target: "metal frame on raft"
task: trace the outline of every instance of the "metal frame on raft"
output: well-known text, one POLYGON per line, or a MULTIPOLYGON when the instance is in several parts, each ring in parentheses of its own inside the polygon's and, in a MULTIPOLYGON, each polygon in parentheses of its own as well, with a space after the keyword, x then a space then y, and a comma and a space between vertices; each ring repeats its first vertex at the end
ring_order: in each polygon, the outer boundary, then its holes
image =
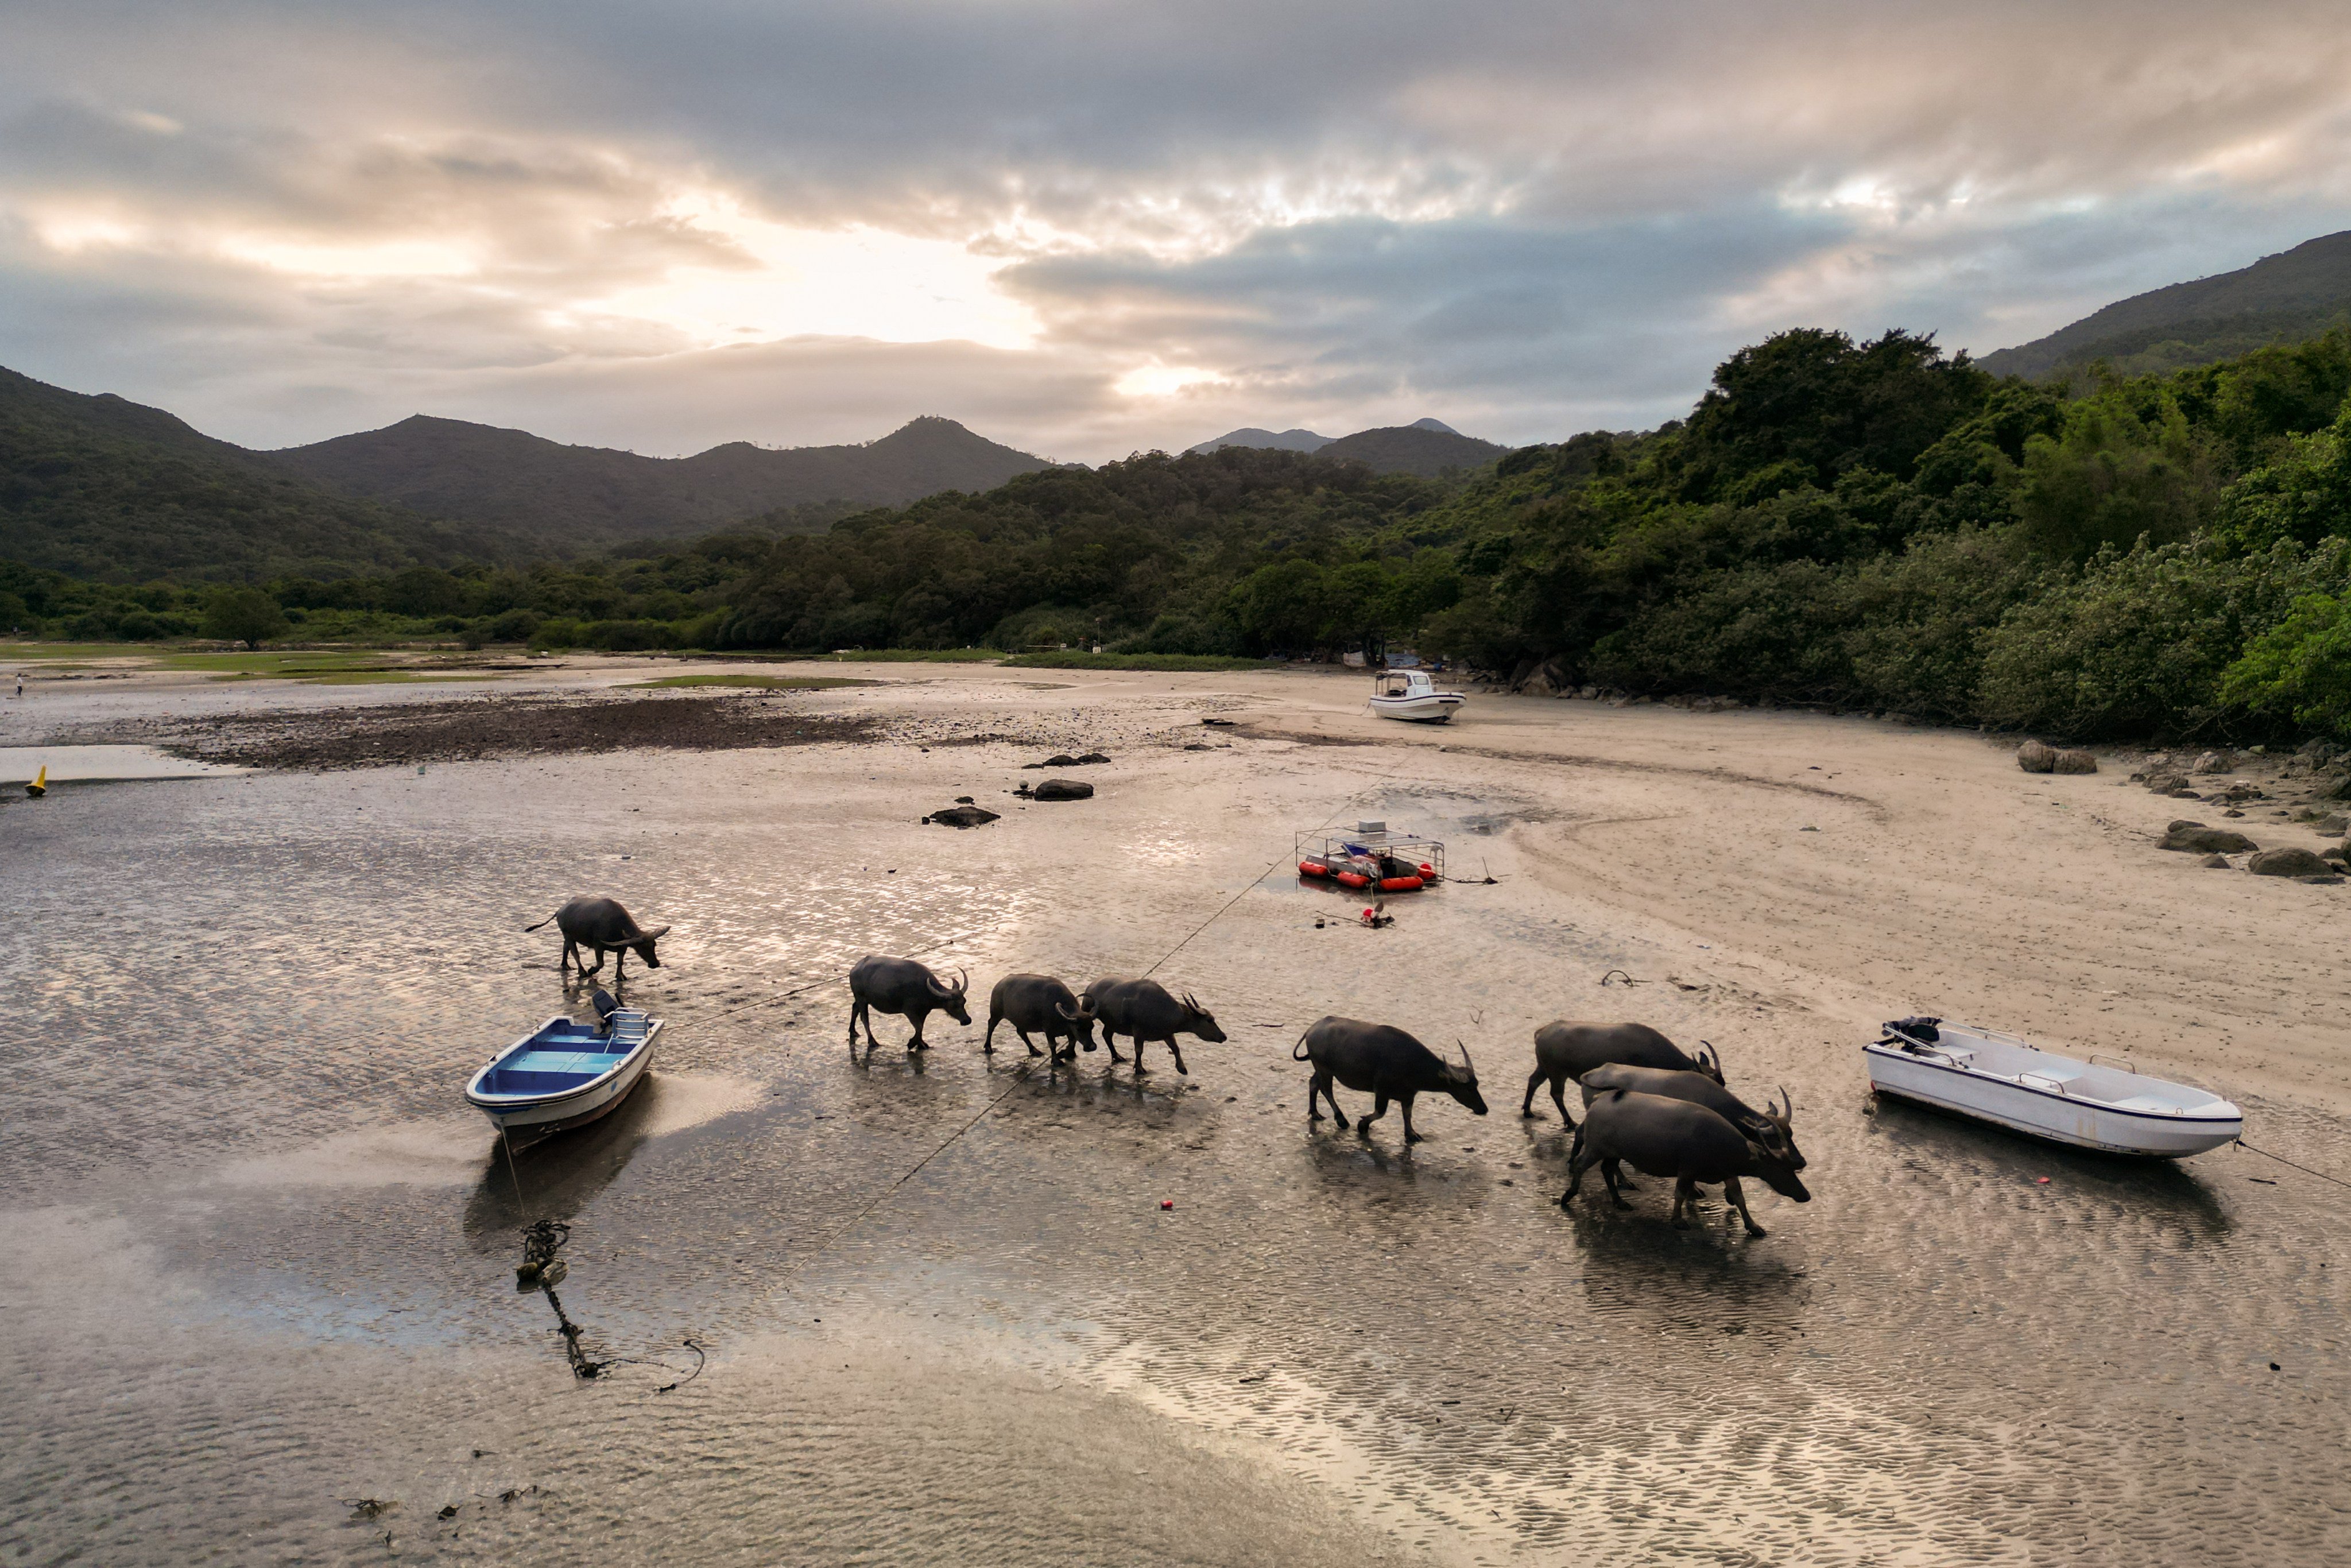
POLYGON ((1413 833, 1391 832, 1383 821, 1361 821, 1351 832, 1316 829, 1295 833, 1293 848, 1301 878, 1355 893, 1392 893, 1417 891, 1445 881, 1444 842, 1413 833))

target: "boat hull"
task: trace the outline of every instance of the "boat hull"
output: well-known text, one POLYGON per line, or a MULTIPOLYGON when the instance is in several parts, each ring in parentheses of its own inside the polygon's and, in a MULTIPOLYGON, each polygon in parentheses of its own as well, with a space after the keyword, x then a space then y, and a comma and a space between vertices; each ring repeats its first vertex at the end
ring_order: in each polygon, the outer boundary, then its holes
POLYGON ((2241 1132, 2242 1116, 2231 1105, 2226 1115, 2134 1110, 2068 1095, 2059 1090, 1991 1080, 1948 1064, 1896 1049, 1872 1045, 1865 1050, 1875 1091, 2077 1148, 2149 1157, 2180 1158, 2207 1151, 2235 1140, 2241 1132))
POLYGON ((1372 697, 1368 704, 1375 716, 1406 722, 1427 723, 1446 723, 1467 702, 1467 698, 1457 694, 1445 693, 1405 697, 1372 697))

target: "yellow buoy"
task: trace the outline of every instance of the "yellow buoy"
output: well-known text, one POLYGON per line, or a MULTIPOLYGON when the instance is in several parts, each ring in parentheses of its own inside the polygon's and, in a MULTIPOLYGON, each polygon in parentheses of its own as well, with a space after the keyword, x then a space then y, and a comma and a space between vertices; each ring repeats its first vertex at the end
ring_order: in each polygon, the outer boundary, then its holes
POLYGON ((28 798, 40 798, 46 794, 46 779, 47 770, 45 763, 37 771, 36 779, 25 788, 28 798))

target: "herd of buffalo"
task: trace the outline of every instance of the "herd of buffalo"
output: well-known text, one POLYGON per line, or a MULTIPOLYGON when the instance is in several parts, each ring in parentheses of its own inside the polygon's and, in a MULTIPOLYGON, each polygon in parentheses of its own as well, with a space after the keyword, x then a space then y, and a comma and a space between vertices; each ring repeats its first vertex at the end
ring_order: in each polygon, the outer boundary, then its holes
MULTIPOLYGON (((1563 1207, 1574 1197, 1586 1170, 1598 1165, 1613 1202, 1624 1208, 1622 1166, 1676 1182, 1672 1223, 1686 1227, 1700 1185, 1720 1185, 1752 1237, 1766 1234, 1747 1208, 1740 1178, 1752 1176, 1797 1203, 1810 1201, 1791 1124, 1793 1105, 1782 1091, 1778 1109, 1750 1107, 1726 1087, 1719 1053, 1706 1048, 1692 1058, 1656 1030, 1642 1024, 1557 1021, 1535 1031, 1535 1069, 1528 1079, 1520 1114, 1531 1117, 1535 1094, 1544 1085, 1573 1134, 1563 1207), (1570 1079, 1579 1085, 1585 1116, 1579 1125, 1564 1097, 1570 1079)), ((1058 1064, 1096 1049, 1097 1026, 1113 1064, 1123 1064, 1117 1037, 1132 1040, 1134 1072, 1144 1073, 1144 1044, 1164 1044, 1178 1073, 1186 1073, 1177 1036, 1220 1043, 1228 1039, 1208 1009, 1148 978, 1105 977, 1078 992, 1053 977, 1016 973, 998 981, 991 992, 983 1051, 992 1054, 996 1028, 1008 1023, 1030 1053, 1058 1064)), ((1293 1048, 1292 1059, 1311 1065, 1308 1119, 1320 1123, 1325 1101, 1340 1130, 1351 1125, 1333 1095, 1334 1085, 1374 1096, 1373 1109, 1353 1124, 1360 1136, 1397 1103, 1407 1144, 1423 1141, 1413 1126, 1414 1102, 1420 1094, 1447 1094, 1479 1116, 1489 1112, 1465 1044, 1458 1063, 1448 1061, 1402 1029, 1350 1019, 1326 1016, 1310 1026, 1293 1048)), ((861 1021, 872 1052, 873 1012, 904 1017, 913 1028, 908 1051, 928 1050, 922 1028, 934 1012, 969 1027, 967 974, 950 983, 915 959, 869 955, 851 968, 850 1044, 854 1052, 861 1021)), ((592 952, 597 973, 608 953, 617 954, 616 978, 630 952, 657 968, 656 941, 669 927, 643 930, 621 904, 607 898, 578 898, 553 915, 565 939, 562 966, 592 952)))

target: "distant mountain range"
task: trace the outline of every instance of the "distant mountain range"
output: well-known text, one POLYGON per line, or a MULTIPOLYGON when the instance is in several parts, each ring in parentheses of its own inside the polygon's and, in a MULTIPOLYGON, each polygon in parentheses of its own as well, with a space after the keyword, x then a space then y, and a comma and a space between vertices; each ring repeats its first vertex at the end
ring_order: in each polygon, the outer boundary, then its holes
POLYGON ((1405 472, 1434 477, 1448 468, 1477 466, 1500 456, 1510 448, 1463 435, 1435 418, 1424 418, 1408 426, 1374 428, 1334 439, 1299 427, 1279 433, 1246 426, 1186 449, 1192 453, 1207 453, 1228 446, 1271 448, 1304 452, 1364 462, 1380 472, 1405 472))
POLYGON ((108 394, 87 397, 0 369, 0 558, 87 578, 139 582, 157 579, 238 580, 289 574, 340 576, 473 559, 520 558, 524 541, 502 529, 447 524, 324 490, 260 455, 204 435, 169 413, 108 394))
POLYGON ((863 507, 899 505, 945 490, 983 491, 1049 465, 1045 460, 987 440, 950 419, 921 417, 870 444, 770 449, 737 442, 683 458, 655 458, 611 449, 567 445, 519 431, 418 414, 388 427, 267 455, 285 468, 329 489, 434 516, 511 528, 550 546, 578 548, 706 533, 727 523, 813 503, 839 501, 863 507))
POLYGON ((703 533, 747 521, 776 533, 821 529, 845 508, 900 504, 945 490, 986 491, 1047 462, 981 438, 950 419, 920 418, 871 444, 771 450, 737 442, 681 460, 561 444, 526 433, 420 415, 382 429, 275 453, 255 452, 204 435, 170 413, 110 394, 83 395, 0 369, 0 559, 108 580, 248 580, 291 575, 334 577, 472 560, 503 564, 703 533))
POLYGON ((2303 340, 2351 319, 2351 231, 2314 239, 2242 269, 2158 289, 2117 302, 2040 340, 1985 355, 1978 362, 1989 371, 2034 378, 2085 369, 2098 360, 2125 374, 2157 372, 2218 361, 2274 342, 2303 340))

